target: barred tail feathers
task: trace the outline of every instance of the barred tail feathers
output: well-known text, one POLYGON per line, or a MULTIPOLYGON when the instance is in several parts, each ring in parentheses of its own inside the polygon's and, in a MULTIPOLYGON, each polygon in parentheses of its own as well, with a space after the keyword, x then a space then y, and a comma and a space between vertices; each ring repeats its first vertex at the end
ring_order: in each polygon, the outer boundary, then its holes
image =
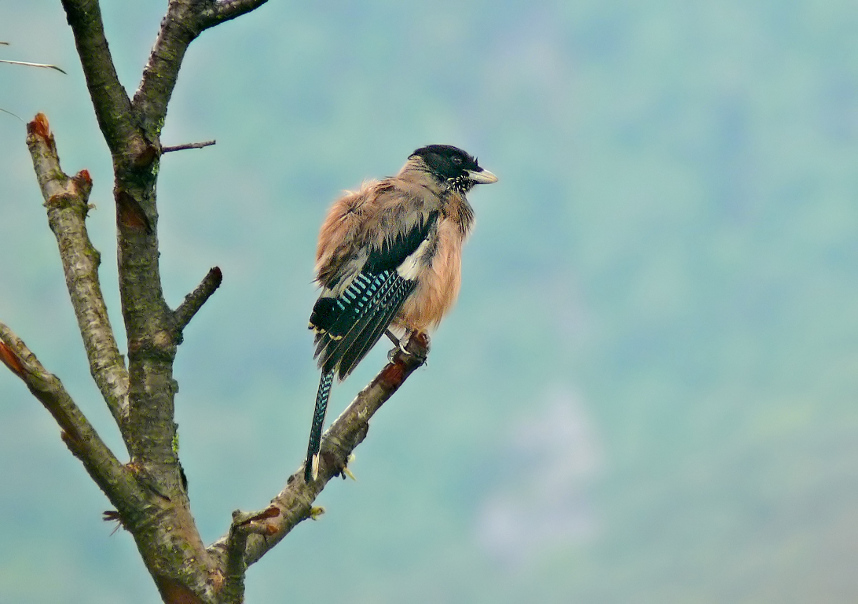
POLYGON ((319 457, 322 434, 329 396, 335 372, 333 371, 324 371, 321 375, 317 396, 310 435, 304 473, 305 482, 309 482, 316 479, 318 475, 319 457))

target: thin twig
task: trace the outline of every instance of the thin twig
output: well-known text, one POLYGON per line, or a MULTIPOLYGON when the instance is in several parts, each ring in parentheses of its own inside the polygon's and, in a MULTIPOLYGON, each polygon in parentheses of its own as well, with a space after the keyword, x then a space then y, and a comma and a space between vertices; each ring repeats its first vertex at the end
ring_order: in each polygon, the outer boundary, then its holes
POLYGON ((2 112, 12 116, 16 118, 23 123, 26 124, 26 122, 20 117, 16 114, 4 109, 0 108, 0 112, 2 112))
POLYGON ((216 140, 211 140, 207 141, 193 143, 189 143, 172 146, 166 146, 162 147, 162 154, 172 152, 183 150, 192 149, 198 149, 214 145, 216 144, 216 140))
POLYGON ((8 64, 26 66, 53 69, 67 75, 67 72, 55 65, 38 63, 17 61, 9 60, 4 60, 0 59, 0 63, 4 63, 8 64))

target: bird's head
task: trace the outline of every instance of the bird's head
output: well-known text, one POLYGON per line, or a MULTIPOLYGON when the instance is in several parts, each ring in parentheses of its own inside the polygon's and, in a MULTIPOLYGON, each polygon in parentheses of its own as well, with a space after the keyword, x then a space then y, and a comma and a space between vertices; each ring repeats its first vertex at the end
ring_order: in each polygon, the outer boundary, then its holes
POLYGON ((494 174, 478 165, 477 159, 461 149, 448 145, 429 145, 418 149, 411 154, 408 160, 422 160, 426 170, 441 182, 447 183, 454 188, 464 193, 471 189, 476 184, 490 184, 498 180, 494 174))

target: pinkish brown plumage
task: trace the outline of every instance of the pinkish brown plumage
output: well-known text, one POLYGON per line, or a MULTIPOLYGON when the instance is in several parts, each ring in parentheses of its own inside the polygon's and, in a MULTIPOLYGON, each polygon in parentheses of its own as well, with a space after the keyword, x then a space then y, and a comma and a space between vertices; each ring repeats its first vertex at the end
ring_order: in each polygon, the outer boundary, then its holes
POLYGON ((465 196, 457 193, 449 199, 447 207, 437 225, 437 248, 431 263, 422 271, 414 292, 403 304, 392 325, 408 331, 424 332, 437 327, 446 313, 452 308, 458 296, 461 284, 461 256, 463 244, 469 234, 473 221, 473 215, 465 196))
POLYGON ((385 332, 401 337, 435 328, 454 304, 460 288, 462 246, 473 224, 473 211, 465 195, 475 185, 495 182, 498 178, 479 166, 475 159, 460 149, 442 145, 432 145, 415 150, 397 176, 365 183, 358 192, 349 192, 334 203, 321 227, 316 257, 316 279, 322 290, 310 318, 310 327, 315 332, 315 353, 322 371, 305 469, 305 478, 309 483, 317 474, 322 428, 330 389, 334 376, 344 379, 385 332))

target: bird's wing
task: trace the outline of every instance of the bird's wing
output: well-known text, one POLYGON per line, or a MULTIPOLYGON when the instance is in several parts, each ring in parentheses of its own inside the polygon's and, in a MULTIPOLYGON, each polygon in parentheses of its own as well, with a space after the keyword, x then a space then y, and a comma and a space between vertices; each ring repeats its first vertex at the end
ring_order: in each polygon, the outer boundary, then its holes
POLYGON ((340 380, 345 378, 380 338, 416 285, 419 271, 430 251, 431 236, 439 215, 436 211, 430 213, 426 219, 414 221, 411 227, 385 239, 382 245, 367 244, 367 248, 354 252, 352 262, 364 262, 358 271, 355 266, 343 266, 341 272, 357 272, 347 287, 325 288, 314 306, 310 319, 310 326, 315 332, 316 357, 323 371, 336 371, 340 380))

